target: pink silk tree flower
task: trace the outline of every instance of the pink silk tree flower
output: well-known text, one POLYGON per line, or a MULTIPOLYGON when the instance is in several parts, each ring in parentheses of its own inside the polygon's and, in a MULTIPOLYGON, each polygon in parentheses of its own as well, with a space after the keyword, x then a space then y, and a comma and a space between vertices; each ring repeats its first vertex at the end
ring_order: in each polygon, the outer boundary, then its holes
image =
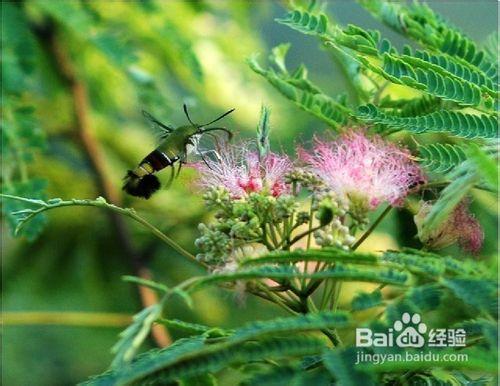
POLYGON ((394 144, 386 141, 379 136, 367 137, 365 133, 351 130, 342 135, 334 141, 323 141, 316 138, 312 153, 299 149, 300 158, 309 166, 310 171, 316 174, 325 184, 329 188, 342 197, 352 200, 362 200, 371 211, 383 202, 388 202, 394 206, 400 206, 412 189, 426 181, 424 176, 417 163, 413 161, 409 151, 394 144))
POLYGON ((414 216, 414 220, 417 227, 419 239, 427 246, 433 249, 442 249, 457 242, 462 250, 473 255, 477 255, 480 251, 482 247, 484 239, 484 233, 480 224, 477 220, 471 213, 469 209, 470 199, 463 199, 455 208, 447 220, 442 223, 439 227, 430 231, 424 232, 422 226, 426 217, 432 208, 432 204, 428 202, 422 202, 419 212, 414 216))
POLYGON ((478 254, 482 248, 484 237, 484 233, 480 224, 477 220, 471 213, 469 210, 470 200, 463 200, 455 209, 453 213, 453 222, 459 234, 458 239, 458 244, 463 251, 476 255, 478 254))
POLYGON ((199 162, 193 165, 197 169, 200 174, 199 185, 205 188, 214 188, 223 187, 230 193, 233 198, 241 198, 253 192, 260 192, 264 191, 275 197, 289 193, 289 187, 285 182, 285 176, 292 168, 292 163, 286 155, 280 155, 271 152, 260 159, 257 152, 250 150, 249 144, 242 143, 238 145, 228 145, 225 147, 212 158, 206 158, 206 162, 199 162))

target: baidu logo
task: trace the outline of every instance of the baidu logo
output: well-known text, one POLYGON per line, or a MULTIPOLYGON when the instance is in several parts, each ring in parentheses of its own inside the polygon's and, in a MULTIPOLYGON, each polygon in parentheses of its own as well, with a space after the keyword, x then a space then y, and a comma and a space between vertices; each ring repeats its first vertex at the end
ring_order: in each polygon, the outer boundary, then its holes
POLYGON ((356 347, 393 347, 395 346, 403 348, 422 348, 426 343, 430 347, 464 347, 466 338, 465 330, 461 329, 431 329, 427 337, 428 327, 422 320, 420 314, 416 313, 412 315, 406 312, 401 317, 401 319, 394 322, 392 327, 385 332, 374 332, 368 328, 356 328, 356 347))
POLYGON ((396 339, 396 346, 401 347, 412 347, 419 348, 424 346, 425 342, 424 334, 426 333, 427 327, 425 323, 421 322, 421 318, 419 314, 413 314, 411 317, 409 313, 403 313, 401 320, 396 321, 394 324, 394 331, 399 333, 396 339))

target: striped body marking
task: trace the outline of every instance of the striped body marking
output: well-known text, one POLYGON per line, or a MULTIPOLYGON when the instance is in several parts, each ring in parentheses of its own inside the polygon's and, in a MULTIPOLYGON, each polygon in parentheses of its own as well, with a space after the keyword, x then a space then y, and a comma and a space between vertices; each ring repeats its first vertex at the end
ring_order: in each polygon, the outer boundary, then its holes
POLYGON ((172 158, 170 158, 164 153, 156 149, 155 149, 140 162, 139 166, 132 171, 133 174, 140 178, 144 177, 146 175, 152 174, 172 165, 180 158, 176 156, 172 158))

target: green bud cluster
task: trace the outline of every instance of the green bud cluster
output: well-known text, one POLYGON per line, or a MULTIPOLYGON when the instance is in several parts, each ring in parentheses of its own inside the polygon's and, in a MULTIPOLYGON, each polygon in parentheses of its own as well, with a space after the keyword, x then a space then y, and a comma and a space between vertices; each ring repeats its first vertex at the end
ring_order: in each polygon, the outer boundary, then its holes
POLYGON ((350 234, 349 227, 342 224, 338 218, 336 218, 326 227, 324 227, 314 232, 314 235, 316 243, 321 246, 332 246, 341 247, 347 249, 354 243, 355 237, 350 234))
POLYGON ((342 217, 346 215, 346 214, 349 209, 349 205, 347 201, 338 196, 335 192, 331 191, 318 191, 315 195, 313 204, 312 209, 318 212, 332 211, 332 216, 342 217))
POLYGON ((204 252, 197 255, 197 259, 217 265, 224 263, 225 259, 224 257, 230 253, 231 249, 231 239, 226 233, 222 232, 212 225, 208 226, 202 223, 197 227, 202 235, 202 236, 195 240, 195 245, 204 252))
POLYGON ((295 184, 313 191, 323 188, 325 183, 320 179, 313 173, 303 169, 297 168, 285 175, 285 182, 289 184, 295 184))
POLYGON ((217 188, 212 188, 208 190, 203 196, 203 198, 208 209, 213 210, 220 211, 220 210, 224 211, 230 206, 232 201, 229 192, 225 189, 221 187, 217 188))
POLYGON ((290 195, 282 195, 276 199, 276 202, 273 213, 273 218, 279 221, 290 218, 297 210, 299 205, 295 197, 290 195))
MULTIPOLYGON (((275 224, 279 224, 293 216, 299 205, 295 197, 290 195, 282 195, 277 198, 265 193, 251 193, 246 198, 232 199, 226 190, 218 188, 207 191, 204 196, 208 208, 215 211, 215 221, 208 225, 200 224, 199 228, 201 235, 196 241, 196 245, 202 252, 197 257, 215 266, 219 266, 232 260, 237 249, 254 242, 260 242, 263 234, 262 230, 266 222, 275 224)), ((300 221, 305 221, 303 215, 300 221)))
POLYGON ((291 218, 296 226, 309 222, 309 215, 304 212, 297 213, 299 202, 295 196, 285 194, 278 197, 274 197, 266 192, 252 193, 243 198, 231 198, 229 193, 225 189, 218 188, 207 191, 204 196, 208 208, 215 210, 215 220, 208 225, 200 224, 199 228, 201 235, 196 241, 196 245, 201 251, 198 258, 216 267, 237 259, 239 249, 251 244, 258 243, 264 244, 263 239, 265 235, 266 224, 291 226, 291 218))
POLYGON ((369 222, 367 215, 369 211, 368 203, 366 202, 366 198, 357 196, 353 194, 349 194, 349 201, 350 202, 349 209, 349 214, 352 220, 353 225, 358 229, 363 229, 369 222))
POLYGON ((332 191, 323 192, 316 193, 312 209, 316 211, 315 216, 319 221, 321 228, 315 231, 314 235, 316 243, 321 246, 331 246, 342 247, 347 249, 355 240, 354 236, 350 235, 350 228, 343 223, 346 215, 349 209, 347 202, 339 197, 332 191))
POLYGON ((288 174, 289 181, 294 181, 297 187, 307 185, 313 193, 310 211, 299 211, 300 204, 297 195, 285 194, 275 197, 265 190, 251 193, 241 198, 233 198, 228 191, 222 188, 215 188, 207 191, 204 196, 208 208, 215 211, 214 220, 209 224, 200 224, 199 228, 201 235, 195 242, 201 252, 198 257, 216 269, 231 264, 237 264, 242 251, 247 247, 253 247, 259 244, 265 251, 280 247, 293 238, 292 233, 301 225, 310 224, 315 219, 319 224, 313 235, 318 246, 334 246, 347 249, 355 242, 354 233, 366 223, 366 206, 362 202, 339 196, 335 192, 321 188, 311 173, 297 169, 288 174))

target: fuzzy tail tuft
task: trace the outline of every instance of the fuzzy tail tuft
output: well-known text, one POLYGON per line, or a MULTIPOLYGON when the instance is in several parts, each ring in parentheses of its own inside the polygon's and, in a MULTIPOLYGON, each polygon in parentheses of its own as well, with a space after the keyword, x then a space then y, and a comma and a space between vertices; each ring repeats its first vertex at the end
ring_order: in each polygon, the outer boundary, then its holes
POLYGON ((150 174, 145 176, 141 178, 136 176, 132 171, 128 171, 127 175, 125 177, 125 182, 123 188, 124 191, 133 196, 140 197, 147 199, 161 187, 160 183, 158 179, 155 175, 150 174))

